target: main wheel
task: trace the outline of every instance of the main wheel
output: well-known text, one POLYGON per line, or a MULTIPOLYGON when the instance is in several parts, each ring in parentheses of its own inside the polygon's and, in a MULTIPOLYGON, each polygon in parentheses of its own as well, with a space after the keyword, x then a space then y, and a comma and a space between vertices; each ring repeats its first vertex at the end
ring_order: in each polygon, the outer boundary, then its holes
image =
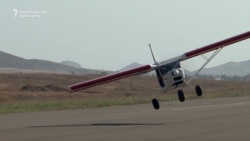
POLYGON ((155 98, 153 99, 152 100, 152 104, 155 110, 158 110, 160 107, 158 100, 155 98))
POLYGON ((202 90, 200 86, 198 85, 195 86, 196 95, 198 96, 202 96, 202 90))
POLYGON ((183 91, 182 90, 178 90, 177 92, 178 96, 180 102, 184 102, 185 101, 185 97, 183 91))

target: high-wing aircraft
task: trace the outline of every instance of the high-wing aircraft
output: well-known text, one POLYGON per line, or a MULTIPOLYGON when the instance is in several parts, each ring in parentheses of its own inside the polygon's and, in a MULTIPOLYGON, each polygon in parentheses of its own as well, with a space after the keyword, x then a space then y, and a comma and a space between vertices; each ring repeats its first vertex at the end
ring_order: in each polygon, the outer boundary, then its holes
MULTIPOLYGON (((206 58, 206 61, 197 72, 196 75, 219 53, 222 49, 222 48, 240 41, 250 38, 250 31, 243 33, 223 40, 213 43, 185 53, 179 56, 163 61, 159 62, 156 58, 154 54, 150 44, 149 45, 152 55, 154 62, 153 64, 148 64, 138 67, 124 71, 93 79, 82 82, 75 84, 69 86, 70 92, 74 92, 92 87, 99 85, 128 77, 135 75, 146 73, 154 70, 158 79, 159 85, 163 93, 171 89, 177 89, 177 94, 180 102, 184 102, 185 100, 184 92, 181 88, 186 85, 189 84, 192 79, 186 80, 184 69, 181 67, 180 62, 189 59, 203 54, 209 52, 214 51, 210 57, 206 58)), ((156 110, 160 108, 158 100, 155 97, 152 101, 153 106, 156 110)), ((197 96, 202 96, 202 90, 200 86, 196 84, 195 89, 197 96)))

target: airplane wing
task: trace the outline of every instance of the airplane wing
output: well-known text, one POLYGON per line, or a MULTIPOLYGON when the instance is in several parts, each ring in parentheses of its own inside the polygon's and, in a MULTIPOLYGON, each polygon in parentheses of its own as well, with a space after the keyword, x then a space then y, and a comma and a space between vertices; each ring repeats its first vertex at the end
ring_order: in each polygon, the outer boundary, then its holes
POLYGON ((170 62, 182 61, 198 56, 202 54, 204 54, 208 52, 216 50, 235 43, 250 38, 250 31, 243 33, 226 39, 210 44, 199 48, 185 53, 179 56, 169 59, 160 62, 161 67, 162 66, 165 66, 167 64, 172 63, 170 62))
POLYGON ((212 44, 207 45, 197 49, 184 53, 182 57, 181 55, 180 61, 182 61, 190 58, 195 57, 202 54, 224 47, 246 39, 250 38, 250 31, 243 33, 224 40, 219 41, 212 44))
POLYGON ((69 86, 70 92, 75 92, 80 90, 85 89, 99 85, 110 82, 124 78, 134 75, 145 73, 146 73, 154 69, 155 66, 150 64, 146 65, 145 65, 135 68, 120 72, 119 72, 105 76, 90 80, 82 82, 75 84, 69 86))

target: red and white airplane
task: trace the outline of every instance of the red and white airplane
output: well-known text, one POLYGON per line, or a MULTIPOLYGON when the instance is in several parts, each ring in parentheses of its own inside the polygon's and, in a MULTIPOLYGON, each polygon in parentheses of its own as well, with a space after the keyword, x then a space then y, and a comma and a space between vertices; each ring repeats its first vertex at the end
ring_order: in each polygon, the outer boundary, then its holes
MULTIPOLYGON (((157 61, 153 52, 150 43, 149 45, 152 55, 155 64, 147 64, 139 67, 124 71, 93 79, 75 84, 69 86, 70 92, 74 92, 92 87, 106 83, 121 79, 127 77, 140 74, 147 73, 154 70, 157 76, 159 84, 162 90, 162 92, 166 92, 171 89, 177 89, 178 98, 181 102, 185 101, 185 97, 183 92, 181 88, 190 82, 193 79, 186 80, 184 69, 181 67, 180 62, 203 54, 211 51, 215 51, 206 61, 204 65, 197 71, 196 75, 219 53, 222 49, 224 47, 237 42, 250 38, 250 31, 244 33, 222 40, 202 47, 185 53, 181 55, 161 62, 157 61)), ((195 89, 197 96, 202 96, 202 90, 200 86, 196 84, 195 89)), ((158 100, 154 98, 152 101, 153 106, 156 110, 160 108, 158 100)))

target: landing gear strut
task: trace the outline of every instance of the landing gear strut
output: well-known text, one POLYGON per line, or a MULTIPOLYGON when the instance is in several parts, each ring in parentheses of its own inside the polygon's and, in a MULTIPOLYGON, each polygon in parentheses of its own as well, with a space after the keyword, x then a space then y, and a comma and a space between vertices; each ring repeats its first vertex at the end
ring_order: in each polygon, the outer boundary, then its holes
POLYGON ((155 98, 153 99, 152 100, 152 104, 155 110, 158 110, 160 107, 158 100, 155 98))

